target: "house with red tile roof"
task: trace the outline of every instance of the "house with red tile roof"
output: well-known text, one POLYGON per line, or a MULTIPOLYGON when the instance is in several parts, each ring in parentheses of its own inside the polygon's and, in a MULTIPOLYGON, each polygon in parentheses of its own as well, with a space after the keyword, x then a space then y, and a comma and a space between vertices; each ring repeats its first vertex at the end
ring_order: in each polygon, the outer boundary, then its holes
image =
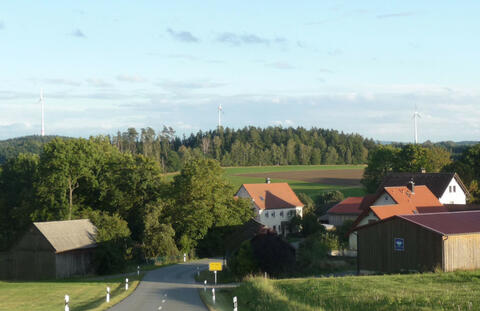
POLYGON ((341 226, 344 222, 348 220, 352 220, 352 221, 356 220, 363 210, 361 208, 362 202, 365 197, 349 197, 338 203, 328 210, 327 213, 328 223, 335 226, 341 226))
POLYGON ((427 186, 422 185, 416 186, 412 181, 409 186, 385 187, 367 202, 368 206, 362 212, 353 225, 352 230, 349 236, 349 248, 353 250, 357 250, 357 235, 356 228, 379 221, 397 215, 409 215, 444 212, 448 212, 448 210, 430 190, 427 186))
POLYGON ((285 235, 288 231, 288 222, 296 215, 302 217, 304 204, 298 198, 288 183, 270 183, 268 178, 266 183, 254 184, 243 184, 234 196, 251 200, 255 215, 255 219, 262 224, 269 227, 278 233, 285 235))

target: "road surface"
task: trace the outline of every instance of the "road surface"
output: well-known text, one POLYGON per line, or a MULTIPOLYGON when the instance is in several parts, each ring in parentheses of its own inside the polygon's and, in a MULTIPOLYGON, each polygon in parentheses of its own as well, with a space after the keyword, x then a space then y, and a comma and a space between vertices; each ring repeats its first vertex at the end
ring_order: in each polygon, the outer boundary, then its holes
POLYGON ((208 262, 213 261, 206 259, 178 264, 150 271, 146 274, 134 293, 110 309, 112 311, 131 311, 135 310, 146 311, 208 311, 199 297, 198 290, 202 285, 196 284, 193 278, 198 266, 202 270, 207 268, 208 262))

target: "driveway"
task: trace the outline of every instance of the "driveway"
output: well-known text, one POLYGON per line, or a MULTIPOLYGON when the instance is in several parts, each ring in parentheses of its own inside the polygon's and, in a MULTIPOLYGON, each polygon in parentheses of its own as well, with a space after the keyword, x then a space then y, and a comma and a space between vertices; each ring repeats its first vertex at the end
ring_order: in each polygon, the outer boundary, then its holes
POLYGON ((115 306, 109 309, 113 311, 130 311, 134 310, 163 311, 184 311, 188 310, 195 311, 207 311, 207 310, 200 298, 198 292, 198 288, 202 288, 202 284, 196 284, 193 278, 194 274, 199 266, 201 270, 207 268, 208 262, 213 260, 203 259, 201 260, 178 264, 150 271, 146 274, 134 293, 115 306))

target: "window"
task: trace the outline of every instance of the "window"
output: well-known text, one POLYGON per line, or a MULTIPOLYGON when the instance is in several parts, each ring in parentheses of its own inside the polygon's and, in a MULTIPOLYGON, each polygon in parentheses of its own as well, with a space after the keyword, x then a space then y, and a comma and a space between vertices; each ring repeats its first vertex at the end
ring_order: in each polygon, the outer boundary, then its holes
POLYGON ((282 217, 284 217, 284 213, 282 210, 280 213, 280 217, 284 218, 282 217))
POLYGON ((271 214, 272 218, 275 218, 275 211, 272 211, 271 214))
POLYGON ((385 201, 388 201, 388 196, 387 195, 384 197, 385 201))
POLYGON ((268 212, 265 212, 265 217, 268 218, 269 216, 268 212))
POLYGON ((276 231, 276 226, 274 224, 273 229, 274 230, 276 231))
POLYGON ((449 186, 449 191, 451 194, 452 190, 452 186, 449 186))
POLYGON ((456 186, 454 184, 453 188, 453 192, 456 192, 456 186))

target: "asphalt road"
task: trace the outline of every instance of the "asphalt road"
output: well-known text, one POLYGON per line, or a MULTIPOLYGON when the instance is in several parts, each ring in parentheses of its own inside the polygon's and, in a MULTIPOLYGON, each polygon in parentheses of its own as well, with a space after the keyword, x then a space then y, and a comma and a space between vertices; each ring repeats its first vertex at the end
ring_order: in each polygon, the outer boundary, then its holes
POLYGON ((108 310, 117 311, 131 311, 135 310, 156 311, 207 311, 207 310, 200 298, 197 289, 203 286, 200 284, 196 284, 193 278, 198 266, 201 270, 207 268, 208 262, 212 260, 204 259, 201 260, 178 264, 154 270, 147 273, 133 294, 132 294, 121 302, 108 310))

